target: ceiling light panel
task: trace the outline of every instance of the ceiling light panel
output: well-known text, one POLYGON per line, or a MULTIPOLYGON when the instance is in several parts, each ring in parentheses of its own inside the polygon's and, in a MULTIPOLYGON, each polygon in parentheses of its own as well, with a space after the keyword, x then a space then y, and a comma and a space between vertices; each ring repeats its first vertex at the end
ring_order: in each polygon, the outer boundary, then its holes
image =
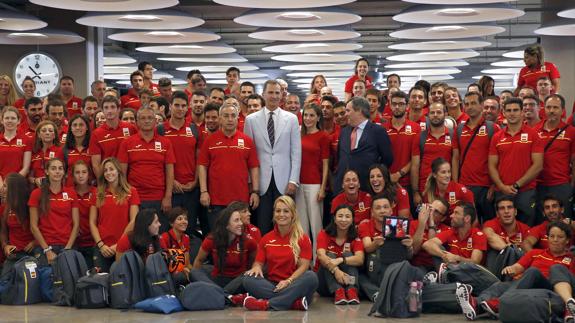
POLYGON ((509 4, 502 4, 493 4, 473 5, 467 4, 459 6, 453 6, 453 5, 442 7, 435 5, 417 5, 409 7, 393 17, 393 20, 405 23, 424 24, 439 24, 443 25, 448 24, 475 23, 513 19, 525 15, 524 11, 510 6, 509 4))
POLYGON ((402 76, 421 76, 442 75, 446 75, 462 73, 460 69, 454 68, 442 68, 440 69, 421 69, 399 70, 389 70, 384 72, 384 75, 395 74, 402 76))
POLYGON ((261 27, 300 28, 310 28, 334 26, 353 24, 361 20, 361 16, 355 14, 350 11, 335 7, 292 11, 280 10, 253 9, 234 19, 234 22, 245 25, 261 27))
POLYGON ((559 17, 568 18, 575 18, 575 8, 571 9, 569 9, 558 12, 557 14, 559 17))
POLYGON ((178 30, 196 27, 203 24, 204 20, 190 15, 184 12, 170 9, 163 9, 159 10, 136 12, 116 12, 112 13, 100 12, 89 12, 82 17, 76 20, 77 23, 88 26, 109 28, 124 29, 162 30, 178 30))
POLYGON ((290 9, 314 8, 318 7, 335 6, 343 5, 349 3, 355 2, 357 0, 316 0, 312 1, 306 0, 275 0, 271 1, 253 0, 214 0, 214 2, 224 5, 238 7, 251 8, 274 9, 279 8, 290 9))
POLYGON ((179 4, 178 0, 111 0, 34 0, 30 0, 32 3, 43 6, 61 9, 83 11, 125 11, 127 7, 134 11, 145 10, 153 10, 171 7, 179 4))
POLYGON ((415 62, 432 61, 455 60, 465 59, 475 57, 480 55, 479 53, 473 50, 460 50, 456 51, 436 51, 428 52, 412 53, 410 52, 402 54, 398 54, 387 57, 387 60, 392 61, 415 62))
POLYGON ((482 37, 497 34, 505 31, 505 28, 494 24, 483 23, 485 24, 475 24, 471 25, 467 24, 455 25, 429 26, 421 26, 413 24, 409 24, 394 32, 390 33, 391 37, 406 39, 438 40, 439 40, 475 37, 482 37))
POLYGON ((491 66, 500 67, 519 67, 521 68, 525 66, 525 64, 523 60, 504 60, 506 61, 501 61, 493 62, 490 64, 491 66))
POLYGON ((559 36, 575 36, 575 20, 566 18, 558 18, 548 23, 544 24, 539 28, 534 31, 535 33, 540 35, 559 36))
POLYGON ((279 68, 283 70, 296 71, 308 71, 312 70, 317 71, 333 71, 350 70, 352 71, 349 76, 353 76, 353 70, 356 64, 348 64, 342 63, 344 64, 309 64, 287 65, 282 66, 279 68))
POLYGON ((7 45, 48 45, 69 44, 83 42, 85 39, 77 34, 68 31, 48 28, 38 29, 39 30, 16 32, 0 32, 0 44, 7 45))
MULTIPOLYGON (((226 72, 229 67, 230 69, 230 64, 223 65, 193 65, 177 67, 176 70, 181 71, 187 72, 193 70, 199 70, 203 73, 211 73, 226 72)), ((258 66, 250 64, 240 65, 235 64, 232 66, 239 68, 241 72, 241 76, 243 77, 245 71, 254 71, 259 70, 258 66)))
MULTIPOLYGON (((245 72, 241 71, 241 78, 243 82, 243 79, 257 78, 261 78, 268 77, 268 75, 264 73, 258 72, 245 72)), ((205 72, 207 71, 199 69, 201 71, 203 76, 207 79, 225 79, 226 77, 225 71, 224 73, 207 73, 205 72)))
POLYGON ((232 53, 236 51, 236 48, 231 47, 224 43, 201 43, 197 44, 183 44, 171 45, 147 46, 137 47, 136 50, 142 52, 163 54, 194 55, 206 55, 221 54, 232 53))
MULTIPOLYGON (((130 80, 130 76, 131 72, 126 74, 104 74, 104 79, 115 80, 130 80)), ((169 78, 170 80, 174 76, 170 74, 165 72, 157 71, 153 75, 155 79, 165 78, 169 78)))
POLYGON ((311 54, 292 54, 280 55, 272 56, 271 59, 279 61, 291 62, 312 63, 333 63, 354 61, 362 57, 355 54, 338 54, 316 53, 311 54))
POLYGON ((47 23, 31 15, 23 13, 12 11, 4 10, 0 10, 0 29, 4 30, 15 31, 22 31, 33 30, 43 28, 47 26, 47 23))
POLYGON ((481 71, 481 73, 490 75, 493 74, 515 74, 519 73, 520 69, 521 68, 496 68, 492 69, 485 69, 481 71))
POLYGON ((216 41, 222 37, 208 30, 194 29, 189 29, 187 30, 165 30, 143 31, 133 31, 117 33, 109 35, 108 38, 112 40, 124 42, 145 43, 168 44, 173 44, 190 43, 216 41))
POLYGON ((356 43, 340 42, 315 42, 311 43, 294 43, 268 46, 261 49, 266 52, 281 53, 325 53, 332 52, 351 51, 360 49, 364 46, 356 43))
POLYGON ((396 43, 388 46, 388 48, 396 50, 412 50, 416 51, 439 50, 449 50, 468 49, 481 48, 486 47, 491 45, 491 43, 480 38, 471 38, 473 39, 450 40, 424 41, 416 41, 396 43))
POLYGON ((132 64, 136 62, 136 60, 129 56, 124 54, 118 53, 104 53, 103 62, 105 66, 110 65, 121 65, 132 64))
POLYGON ((347 71, 326 71, 306 72, 302 72, 288 73, 287 76, 290 77, 309 77, 313 78, 317 75, 322 75, 325 77, 349 77, 352 73, 353 75, 353 70, 351 69, 347 71))
MULTIPOLYGON (((260 85, 265 83, 265 82, 269 80, 269 78, 248 79, 243 79, 242 77, 242 82, 250 82, 256 85, 260 85)), ((210 85, 223 85, 227 84, 227 80, 225 79, 214 79, 209 81, 210 85)))
MULTIPOLYGON (((515 74, 495 74, 491 75, 487 75, 490 77, 494 79, 495 80, 504 80, 515 79, 513 78, 517 75, 515 74)), ((476 76, 473 76, 472 78, 477 80, 481 79, 484 75, 480 75, 476 76)))
POLYGON ((517 0, 404 0, 402 1, 413 3, 425 4, 444 5, 462 5, 479 4, 483 4, 500 3, 516 1, 517 0))
POLYGON ((265 29, 249 34, 248 36, 255 39, 275 41, 279 40, 291 42, 316 42, 331 41, 353 39, 361 36, 360 33, 348 29, 340 28, 298 28, 296 29, 265 29))
POLYGON ((202 63, 236 63, 247 62, 247 59, 237 54, 233 53, 232 54, 210 55, 196 56, 180 57, 182 56, 174 57, 159 57, 158 60, 163 61, 179 62, 202 63))
POLYGON ((461 60, 454 60, 452 61, 439 61, 423 62, 407 63, 389 64, 384 66, 384 68, 391 69, 402 69, 423 68, 431 68, 454 67, 459 67, 468 66, 469 64, 468 62, 461 60))

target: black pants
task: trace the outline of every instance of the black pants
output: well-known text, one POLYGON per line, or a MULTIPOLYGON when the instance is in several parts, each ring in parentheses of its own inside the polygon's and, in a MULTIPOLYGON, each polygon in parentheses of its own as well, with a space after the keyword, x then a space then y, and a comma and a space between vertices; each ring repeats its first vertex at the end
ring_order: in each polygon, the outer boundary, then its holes
POLYGON ((270 184, 267 190, 264 194, 260 196, 260 202, 259 206, 256 210, 256 214, 255 225, 260 229, 262 236, 273 229, 273 206, 276 199, 281 196, 281 194, 276 186, 274 177, 272 172, 270 184))
POLYGON ((186 232, 190 237, 193 233, 192 232, 198 230, 197 225, 201 210, 202 210, 201 205, 199 202, 199 189, 196 187, 195 189, 189 192, 179 193, 174 193, 172 197, 172 207, 181 207, 187 211, 188 215, 188 227, 186 232))
POLYGON ((226 208, 226 206, 224 205, 210 205, 210 206, 206 211, 206 218, 208 226, 208 232, 203 235, 205 236, 214 229, 216 220, 222 210, 226 208))
POLYGON ((478 219, 481 224, 495 217, 494 200, 487 200, 487 194, 490 187, 476 186, 468 186, 468 189, 473 192, 474 196, 475 206, 477 211, 478 219))
MULTIPOLYGON (((342 285, 336 280, 334 275, 328 271, 324 266, 320 266, 317 273, 318 277, 318 293, 323 296, 329 296, 334 295, 335 291, 340 288, 348 289, 349 288, 357 288, 359 280, 358 268, 356 267, 340 264, 339 269, 351 276, 355 277, 355 284, 346 286, 342 285)), ((346 253, 348 252, 344 253, 344 257, 349 257, 354 255, 350 252, 346 253)), ((335 256, 331 257, 329 254, 330 258, 335 258, 335 256)))

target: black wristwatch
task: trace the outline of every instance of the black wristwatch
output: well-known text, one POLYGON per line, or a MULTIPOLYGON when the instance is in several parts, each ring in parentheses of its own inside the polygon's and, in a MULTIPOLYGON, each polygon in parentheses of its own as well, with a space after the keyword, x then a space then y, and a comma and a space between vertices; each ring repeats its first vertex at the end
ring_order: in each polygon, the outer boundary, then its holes
POLYGON ((515 183, 511 186, 517 190, 521 189, 520 188, 519 184, 517 183, 515 183))

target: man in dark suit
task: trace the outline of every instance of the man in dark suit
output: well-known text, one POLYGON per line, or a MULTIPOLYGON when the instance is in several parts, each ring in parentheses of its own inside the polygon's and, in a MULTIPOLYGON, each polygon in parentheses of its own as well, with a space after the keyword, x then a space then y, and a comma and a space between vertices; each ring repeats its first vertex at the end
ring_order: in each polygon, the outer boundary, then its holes
POLYGON ((345 172, 349 169, 355 170, 359 174, 361 189, 365 191, 369 191, 369 167, 374 164, 383 164, 388 167, 392 164, 393 159, 390 140, 384 128, 369 121, 370 113, 370 106, 367 100, 361 97, 354 97, 346 104, 346 115, 348 119, 348 126, 341 130, 338 147, 338 166, 334 186, 335 193, 341 191, 342 187, 342 180, 345 172))

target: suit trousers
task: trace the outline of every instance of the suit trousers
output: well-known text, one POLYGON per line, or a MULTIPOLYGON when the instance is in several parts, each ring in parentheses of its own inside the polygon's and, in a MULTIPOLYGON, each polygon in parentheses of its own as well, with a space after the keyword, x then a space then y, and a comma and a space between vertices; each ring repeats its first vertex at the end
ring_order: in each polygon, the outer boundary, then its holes
POLYGON ((273 206, 276 199, 281 196, 281 194, 275 184, 275 180, 272 172, 270 184, 267 191, 264 194, 260 196, 260 204, 256 210, 256 214, 255 225, 260 229, 262 236, 273 229, 273 206))
POLYGON ((317 201, 317 195, 321 187, 321 184, 300 184, 296 192, 296 208, 304 233, 311 237, 313 244, 313 263, 315 263, 317 246, 317 237, 322 228, 323 203, 317 201))
POLYGON ((318 286, 318 280, 316 274, 312 271, 307 270, 298 279, 294 280, 292 284, 278 292, 274 292, 276 284, 262 277, 255 277, 247 276, 244 278, 243 285, 246 291, 251 295, 259 299, 264 299, 268 300, 270 309, 275 310, 289 310, 296 300, 305 296, 307 299, 308 305, 312 303, 314 293, 318 286))

